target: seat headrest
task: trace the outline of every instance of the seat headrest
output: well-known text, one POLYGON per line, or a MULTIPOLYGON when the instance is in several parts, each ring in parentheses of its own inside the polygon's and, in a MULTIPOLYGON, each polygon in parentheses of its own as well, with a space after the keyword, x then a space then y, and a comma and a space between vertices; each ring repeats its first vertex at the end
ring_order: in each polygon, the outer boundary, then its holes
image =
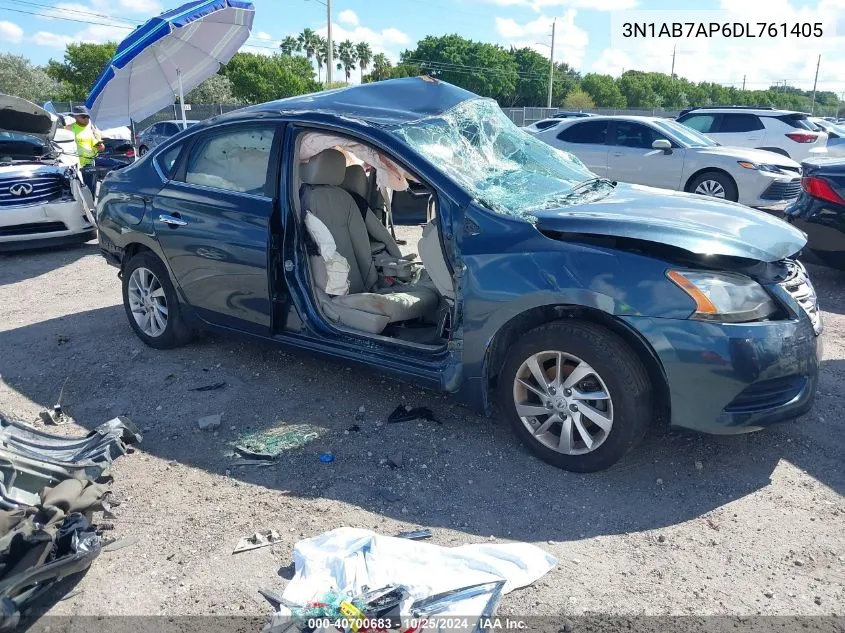
POLYGON ((346 168, 346 158, 340 151, 333 149, 327 149, 312 157, 300 170, 302 181, 309 185, 319 185, 340 186, 344 180, 346 168))
POLYGON ((361 165, 349 165, 345 171, 345 177, 341 186, 348 191, 353 192, 366 199, 368 190, 368 180, 365 171, 361 165))

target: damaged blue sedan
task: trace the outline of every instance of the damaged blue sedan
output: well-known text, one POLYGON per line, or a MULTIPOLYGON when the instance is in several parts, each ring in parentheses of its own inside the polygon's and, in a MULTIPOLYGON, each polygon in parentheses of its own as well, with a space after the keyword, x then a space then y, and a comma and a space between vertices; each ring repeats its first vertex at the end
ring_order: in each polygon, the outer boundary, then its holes
POLYGON ((610 467, 637 443, 655 420, 710 433, 742 433, 801 415, 811 407, 816 388, 822 324, 813 285, 796 257, 807 241, 801 231, 767 214, 730 202, 596 178, 576 157, 555 149, 518 129, 492 101, 427 76, 374 83, 291 98, 238 110, 198 124, 161 144, 132 166, 109 175, 102 185, 97 212, 101 252, 120 269, 126 315, 138 338, 154 348, 183 346, 200 327, 229 331, 366 365, 427 388, 443 390, 486 414, 496 404, 519 438, 545 462, 584 473, 610 467), (424 223, 417 244, 397 244, 392 221, 412 205, 424 223))

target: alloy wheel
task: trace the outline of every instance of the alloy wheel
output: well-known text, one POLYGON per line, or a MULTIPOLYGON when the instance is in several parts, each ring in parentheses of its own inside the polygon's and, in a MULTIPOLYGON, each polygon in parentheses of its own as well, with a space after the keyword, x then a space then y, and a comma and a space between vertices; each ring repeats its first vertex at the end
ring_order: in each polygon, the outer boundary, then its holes
POLYGON ((612 429, 614 416, 612 398, 604 381, 592 366, 576 356, 560 351, 542 351, 531 356, 523 362, 516 374, 513 385, 513 394, 516 412, 522 423, 538 442, 555 451, 569 455, 578 455, 592 452, 604 443, 612 429))
POLYGON ((161 336, 167 327, 168 315, 167 301, 164 289, 160 281, 152 271, 143 267, 137 267, 131 274, 128 284, 128 296, 130 310, 138 326, 145 335, 153 338, 161 336))
POLYGON ((721 183, 715 180, 708 179, 701 182, 696 188, 694 193, 723 199, 727 196, 725 190, 721 183))

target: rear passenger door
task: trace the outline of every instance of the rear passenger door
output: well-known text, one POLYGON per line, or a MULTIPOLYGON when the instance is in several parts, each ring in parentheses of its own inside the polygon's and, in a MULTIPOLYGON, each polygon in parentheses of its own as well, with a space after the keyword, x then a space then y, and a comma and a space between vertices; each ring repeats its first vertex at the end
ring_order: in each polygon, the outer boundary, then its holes
MULTIPOLYGON (((608 154, 609 146, 607 145, 609 124, 607 120, 592 121, 588 120, 570 124, 557 134, 552 140, 548 140, 553 146, 576 155, 588 168, 600 177, 607 177, 608 154)), ((549 132, 555 134, 556 127, 549 132)))
POLYGON ((721 144, 756 148, 762 145, 765 137, 765 127, 757 115, 737 112, 738 113, 724 113, 721 118, 716 138, 721 144))
MULTIPOLYGON (((280 126, 273 122, 249 123, 239 122, 208 129, 191 137, 173 168, 172 178, 153 199, 153 216, 156 235, 178 284, 188 302, 202 319, 210 323, 260 334, 269 334, 271 323, 271 299, 268 274, 268 260, 271 219, 277 197, 280 126)), ((159 158, 166 159, 169 152, 165 152, 159 158)))

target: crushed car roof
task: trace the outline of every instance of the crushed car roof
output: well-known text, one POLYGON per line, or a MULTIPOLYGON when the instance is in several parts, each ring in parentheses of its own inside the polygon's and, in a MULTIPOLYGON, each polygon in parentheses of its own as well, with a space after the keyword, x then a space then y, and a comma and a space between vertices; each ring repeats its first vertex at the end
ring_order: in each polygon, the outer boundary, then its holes
POLYGON ((412 77, 375 82, 288 98, 248 107, 231 114, 243 115, 247 113, 268 112, 321 112, 365 121, 384 126, 398 125, 440 114, 469 99, 479 99, 478 95, 448 83, 428 77, 412 77))

